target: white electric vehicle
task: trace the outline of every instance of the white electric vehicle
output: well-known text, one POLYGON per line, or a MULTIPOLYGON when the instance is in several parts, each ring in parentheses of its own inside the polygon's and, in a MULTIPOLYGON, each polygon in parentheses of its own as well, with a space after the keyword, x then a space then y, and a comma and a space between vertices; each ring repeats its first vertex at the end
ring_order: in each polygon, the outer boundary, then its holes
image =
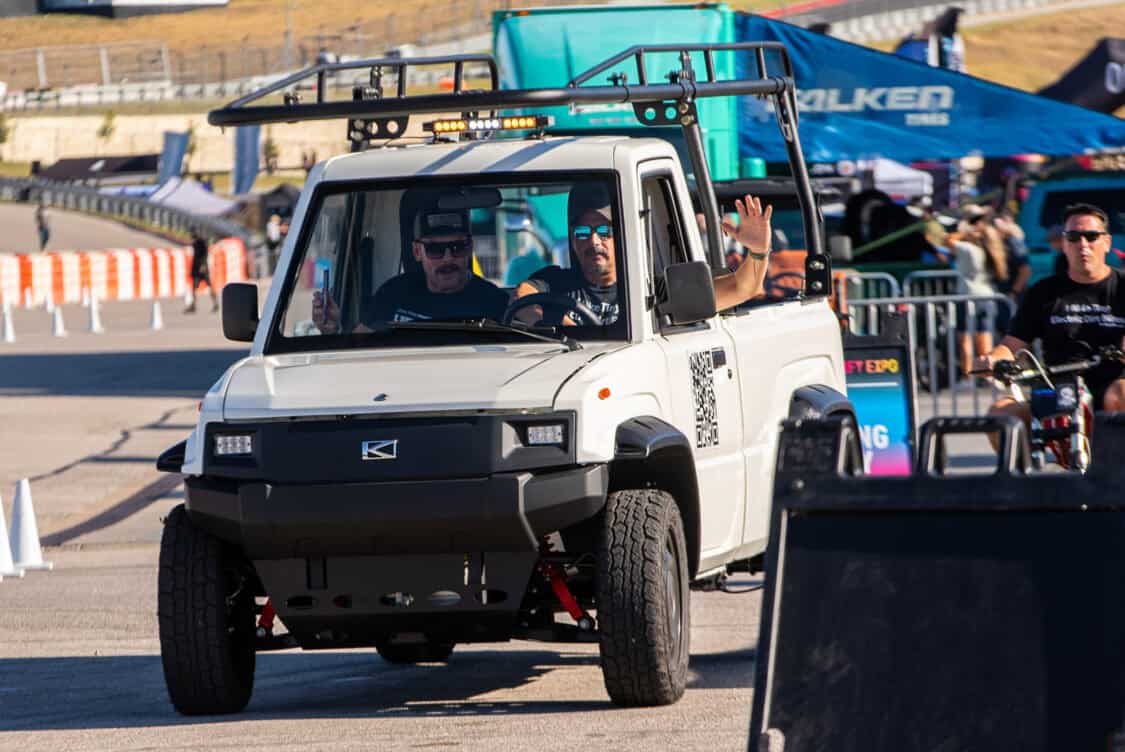
POLYGON ((159 468, 185 475, 186 501, 167 518, 160 558, 159 624, 163 665, 171 702, 183 714, 238 712, 251 697, 256 651, 297 646, 307 649, 373 646, 389 662, 445 662, 457 644, 524 639, 598 642, 608 696, 622 706, 676 702, 689 679, 689 587, 753 565, 766 547, 779 422, 793 415, 852 415, 845 391, 840 325, 827 300, 832 274, 797 137, 792 74, 780 44, 675 46, 682 66, 664 83, 647 83, 641 60, 653 50, 634 47, 560 89, 465 91, 461 66, 492 63, 481 55, 440 59, 456 65, 456 88, 446 94, 406 94, 406 69, 435 59, 322 64, 211 114, 211 123, 226 125, 346 116, 356 145, 403 133, 411 114, 463 113, 428 124, 434 138, 423 144, 368 149, 328 159, 310 173, 261 314, 255 285, 228 285, 222 292, 226 335, 253 345, 206 393, 193 434, 161 457, 159 468), (732 310, 716 312, 712 275, 721 265, 722 243, 694 105, 699 96, 770 96, 786 141, 810 239, 804 291, 790 298, 752 300, 732 310), (676 149, 660 138, 542 136, 543 115, 526 115, 531 107, 611 101, 632 103, 642 123, 682 127, 707 222, 704 242, 676 149), (612 233, 616 283, 585 302, 557 280, 581 282, 582 264, 573 251, 573 207, 591 193, 605 198, 603 234, 612 233), (400 79, 396 95, 362 85, 353 101, 318 101, 251 104, 311 76, 341 75, 358 67, 400 79), (441 308, 448 315, 401 315, 411 295, 435 294, 433 282, 470 264, 474 294, 441 308), (719 52, 759 55, 759 78, 697 81, 690 60, 719 52), (432 246, 418 240, 429 221, 463 223, 469 241, 432 246), (526 299, 513 297, 513 263, 532 276, 555 275, 551 288, 526 299), (592 76, 635 61, 634 85, 585 86, 592 76), (782 60, 780 75, 767 76, 765 56, 782 60), (531 307, 540 318, 531 325, 519 314, 531 307), (497 111, 523 107, 516 119, 497 111))

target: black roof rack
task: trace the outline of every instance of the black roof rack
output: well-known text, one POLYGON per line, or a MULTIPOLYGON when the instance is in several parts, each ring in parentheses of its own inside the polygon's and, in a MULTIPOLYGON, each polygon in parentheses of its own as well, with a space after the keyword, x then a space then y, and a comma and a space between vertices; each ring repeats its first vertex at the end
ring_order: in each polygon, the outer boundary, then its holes
POLYGON ((711 183, 695 103, 699 98, 752 95, 771 99, 787 151, 809 241, 805 289, 815 295, 827 295, 831 288, 831 264, 824 252, 811 185, 800 146, 792 64, 785 46, 778 42, 742 42, 736 43, 633 46, 585 71, 561 88, 499 90, 496 63, 490 55, 462 55, 422 58, 386 58, 317 64, 209 113, 210 125, 228 126, 321 119, 349 118, 349 137, 355 150, 374 138, 396 139, 405 133, 410 115, 458 112, 472 117, 497 110, 608 103, 630 103, 641 125, 678 126, 683 130, 706 220, 709 257, 714 271, 723 269, 718 207, 711 183), (441 93, 409 94, 406 89, 406 72, 413 66, 454 65, 453 91, 441 93), (757 76, 719 81, 714 64, 714 52, 746 52, 755 55, 757 76), (371 85, 354 87, 352 100, 326 101, 324 96, 326 77, 345 70, 368 69, 371 85), (651 83, 645 64, 646 54, 678 52, 681 69, 667 73, 664 83, 651 83), (286 94, 284 104, 251 104, 262 98, 316 76, 316 102, 301 102, 297 95, 286 94), (469 64, 488 65, 491 81, 489 90, 465 90, 463 70, 469 64), (390 72, 398 75, 395 93, 384 92, 381 78, 390 72), (701 80, 692 66, 692 53, 703 53, 705 71, 701 80), (776 55, 782 64, 778 75, 770 75, 766 54, 776 55), (595 77, 611 71, 607 85, 585 85, 595 77), (631 60, 632 74, 617 68, 631 60))

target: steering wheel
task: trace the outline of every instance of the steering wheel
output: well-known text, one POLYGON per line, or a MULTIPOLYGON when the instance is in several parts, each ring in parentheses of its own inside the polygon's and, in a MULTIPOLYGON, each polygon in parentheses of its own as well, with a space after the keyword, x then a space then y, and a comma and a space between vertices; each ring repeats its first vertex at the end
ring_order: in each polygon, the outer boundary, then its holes
POLYGON ((585 303, 557 293, 534 293, 521 297, 515 298, 508 306, 502 317, 501 322, 505 324, 510 324, 516 312, 528 306, 538 305, 559 311, 557 322, 561 322, 562 316, 568 313, 577 313, 579 320, 577 324, 591 326, 604 326, 601 318, 585 303))

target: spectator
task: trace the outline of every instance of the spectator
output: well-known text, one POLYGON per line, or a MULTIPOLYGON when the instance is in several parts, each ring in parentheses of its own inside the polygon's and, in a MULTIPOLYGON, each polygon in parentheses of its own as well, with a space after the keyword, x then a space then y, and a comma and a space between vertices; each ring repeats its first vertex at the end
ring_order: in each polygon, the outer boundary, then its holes
MULTIPOLYGON (((989 241, 978 224, 985 215, 978 206, 966 212, 967 219, 963 219, 958 226, 957 232, 950 234, 950 247, 954 255, 954 265, 959 274, 959 293, 974 296, 989 296, 995 294, 994 274, 990 273, 990 255, 983 246, 989 241)), ((986 303, 976 303, 973 308, 974 334, 970 337, 969 314, 969 304, 958 304, 956 328, 958 335, 960 362, 963 379, 962 384, 973 386, 968 374, 975 354, 979 357, 991 352, 993 347, 993 335, 989 323, 994 317, 993 305, 986 303)))
POLYGON ((992 225, 999 235, 1004 246, 1006 262, 1007 279, 998 283, 997 289, 1019 303, 1026 288, 1031 275, 1031 268, 1024 233, 1010 213, 1003 211, 994 218, 992 225))
POLYGON ((195 313, 196 292, 201 282, 207 284, 212 302, 212 312, 218 311, 219 306, 216 293, 209 274, 208 261, 209 244, 200 231, 193 231, 192 247, 193 251, 191 266, 191 299, 184 313, 195 313))
POLYGON ((282 221, 279 214, 273 212, 268 221, 266 227, 266 243, 268 255, 267 267, 271 273, 276 267, 279 250, 283 240, 282 225, 282 221))
POLYGON ((35 212, 35 220, 37 228, 40 252, 45 250, 48 244, 50 235, 49 218, 48 211, 45 202, 40 200, 35 212))

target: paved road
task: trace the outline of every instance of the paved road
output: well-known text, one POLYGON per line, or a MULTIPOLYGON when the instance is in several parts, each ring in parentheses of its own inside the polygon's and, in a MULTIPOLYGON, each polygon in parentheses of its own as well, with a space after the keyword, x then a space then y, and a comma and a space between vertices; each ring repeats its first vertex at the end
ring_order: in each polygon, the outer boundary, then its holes
MULTIPOLYGON (((50 238, 47 246, 47 250, 94 250, 108 248, 129 248, 168 247, 172 243, 159 236, 137 231, 113 221, 55 209, 49 209, 50 238)), ((0 235, 0 252, 19 253, 39 251, 37 230, 34 218, 35 206, 31 204, 11 203, 0 203, 0 225, 4 230, 0 235)))

